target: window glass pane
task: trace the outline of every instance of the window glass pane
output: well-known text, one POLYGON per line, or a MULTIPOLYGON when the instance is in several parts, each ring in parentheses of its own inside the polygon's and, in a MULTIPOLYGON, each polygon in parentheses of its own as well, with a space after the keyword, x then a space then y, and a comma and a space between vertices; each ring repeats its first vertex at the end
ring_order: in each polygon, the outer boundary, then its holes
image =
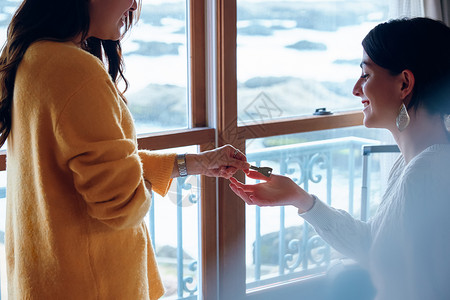
POLYGON ((8 26, 15 11, 22 1, 20 0, 9 0, 7 1, 1 1, 0 4, 0 41, 1 45, 4 45, 5 40, 6 42, 6 37, 7 33, 6 31, 8 26))
MULTIPOLYGON (((346 128, 257 139, 247 141, 247 157, 250 163, 260 166, 269 166, 274 169, 274 173, 286 175, 307 191, 316 195, 323 201, 334 207, 346 210, 357 218, 361 215, 361 201, 362 145, 390 144, 395 143, 387 130, 378 130, 361 127, 346 128)), ((325 244, 310 225, 297 215, 297 210, 292 207, 278 208, 280 207, 262 208, 246 206, 246 240, 247 290, 252 291, 266 285, 319 274, 325 271, 331 262, 342 256, 325 244)), ((379 182, 386 179, 386 173, 379 173, 380 165, 375 164, 370 172, 371 184, 371 212, 375 209, 382 192, 379 182)), ((255 182, 247 178, 248 183, 255 182)))
POLYGON ((5 233, 6 211, 6 171, 0 171, 0 299, 7 299, 7 285, 6 268, 5 243, 5 233))
MULTIPOLYGON (((380 203, 383 194, 387 186, 387 180, 391 169, 395 161, 399 156, 399 152, 392 151, 392 149, 386 149, 385 152, 373 152, 367 155, 366 163, 367 175, 367 181, 362 183, 367 190, 364 191, 364 196, 367 202, 367 218, 373 217, 380 203)), ((364 198, 362 194, 360 198, 364 198)))
MULTIPOLYGON (((198 295, 198 290, 200 263, 199 261, 200 255, 199 237, 200 223, 199 205, 200 195, 200 176, 186 176, 188 177, 178 178, 173 181, 168 193, 164 198, 157 194, 154 194, 152 205, 150 210, 145 219, 149 229, 163 283, 166 289, 166 293, 163 298, 166 299, 194 299, 190 296, 198 295)), ((171 149, 157 152, 196 153, 199 147, 194 146, 171 149)))
POLYGON ((186 0, 143 0, 143 4, 139 22, 129 32, 123 43, 123 49, 126 69, 125 74, 130 84, 126 96, 128 100, 130 109, 134 117, 138 133, 143 133, 188 127, 187 80, 188 75, 186 19, 186 0))
MULTIPOLYGON (((7 299, 7 289, 6 266, 6 262, 4 242, 5 231, 6 213, 6 171, 0 171, 0 299, 7 299)), ((12 17, 17 8, 21 1, 8 0, 10 1, 2 1, 0 4, 0 45, 4 45, 6 38, 6 31, 12 17)), ((6 149, 6 144, 2 146, 2 149, 6 149)))
POLYGON ((237 0, 237 69, 238 91, 238 115, 241 122, 255 121, 256 107, 272 106, 266 117, 271 119, 313 114, 316 108, 325 107, 332 112, 359 109, 361 105, 352 94, 352 87, 361 73, 359 65, 362 55, 361 39, 377 24, 388 19, 388 0, 373 1, 369 0, 334 0, 322 1, 300 0, 281 1, 263 0, 237 0))
MULTIPOLYGON (((0 2, 0 45, 2 45, 3 46, 6 41, 7 35, 7 28, 10 22, 13 15, 18 7, 22 1, 18 0, 7 0, 9 1, 4 1, 0 2)), ((6 142, 3 146, 2 144, 1 150, 6 150, 7 144, 6 142)))
MULTIPOLYGON (((186 19, 186 0, 143 0, 143 5, 140 20, 125 37, 122 45, 125 62, 125 75, 130 84, 126 94, 130 109, 135 119, 137 133, 143 133, 188 127, 187 79, 188 73, 186 19)), ((0 3, 0 42, 2 46, 6 39, 6 29, 13 14, 21 1, 9 0, 0 3)))

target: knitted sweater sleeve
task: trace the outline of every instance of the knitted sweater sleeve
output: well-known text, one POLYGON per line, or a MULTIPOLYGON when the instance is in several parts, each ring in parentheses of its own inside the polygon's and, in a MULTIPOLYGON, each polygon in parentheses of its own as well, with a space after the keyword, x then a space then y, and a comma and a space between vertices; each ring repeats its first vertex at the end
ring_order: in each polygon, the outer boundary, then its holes
POLYGON ((171 176, 175 158, 176 154, 169 154, 155 153, 151 151, 145 150, 139 150, 139 154, 143 165, 144 178, 152 184, 152 190, 161 195, 162 196, 166 195, 170 187, 172 180, 171 176))
POLYGON ((92 77, 81 83, 79 88, 71 95, 61 112, 55 123, 55 138, 58 144, 57 156, 62 158, 61 165, 65 164, 73 174, 73 183, 76 190, 83 199, 87 205, 87 211, 90 216, 114 228, 119 229, 136 226, 141 223, 150 206, 151 196, 144 183, 143 172, 140 158, 137 149, 132 120, 117 94, 115 87, 108 77, 103 75, 92 77))

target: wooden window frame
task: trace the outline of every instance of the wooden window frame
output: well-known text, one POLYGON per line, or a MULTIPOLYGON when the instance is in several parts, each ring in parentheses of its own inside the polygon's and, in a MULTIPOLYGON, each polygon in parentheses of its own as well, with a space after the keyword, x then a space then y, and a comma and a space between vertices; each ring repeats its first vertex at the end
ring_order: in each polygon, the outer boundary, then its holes
MULTIPOLYGON (((139 135, 138 140, 139 148, 157 150, 194 145, 198 145, 200 152, 227 144, 231 144, 245 152, 245 142, 249 139, 362 125, 362 112, 350 112, 324 116, 308 116, 270 121, 263 124, 251 124, 239 127, 237 113, 236 38, 236 0, 189 0, 190 14, 190 89, 191 123, 188 129, 139 135), (215 6, 216 34, 216 98, 211 100, 216 108, 216 128, 208 127, 206 61, 206 9, 207 1, 213 1, 215 6)), ((301 283, 301 292, 320 289, 321 280, 316 278, 301 282, 291 282, 246 294, 245 227, 245 205, 229 188, 227 180, 201 177, 202 188, 201 203, 201 291, 202 298, 207 300, 246 299, 274 299, 282 294, 284 298, 299 296, 301 283)), ((0 171, 6 170, 6 151, 0 151, 0 171)), ((236 178, 243 180, 243 173, 237 173, 236 178)))
MULTIPOLYGON (((217 39, 217 132, 218 139, 217 146, 231 144, 245 153, 245 144, 248 139, 339 128, 362 125, 363 115, 360 111, 347 112, 326 116, 310 116, 276 120, 243 126, 239 126, 237 112, 237 68, 236 45, 237 31, 236 27, 237 15, 237 9, 236 0, 214 0, 216 5, 217 39)), ((219 276, 218 291, 219 299, 275 299, 282 295, 283 299, 298 298, 301 292, 302 299, 318 299, 316 291, 323 290, 323 278, 313 278, 305 280, 299 280, 262 289, 252 293, 246 294, 245 228, 245 207, 243 202, 229 189, 227 180, 219 179, 218 190, 218 198, 219 262, 219 276)), ((242 173, 237 173, 235 177, 241 180, 245 179, 242 173)))

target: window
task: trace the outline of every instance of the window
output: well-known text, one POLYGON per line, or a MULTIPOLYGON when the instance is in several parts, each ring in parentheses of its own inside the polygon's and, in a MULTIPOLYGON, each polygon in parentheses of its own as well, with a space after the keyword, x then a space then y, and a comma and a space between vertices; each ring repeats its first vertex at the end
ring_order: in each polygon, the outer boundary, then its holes
MULTIPOLYGON (((361 218, 362 149, 363 145, 376 145, 383 141, 391 140, 386 130, 369 130, 361 126, 351 127, 253 139, 247 141, 247 158, 253 165, 263 165, 272 167, 275 173, 288 176, 307 191, 314 194, 323 201, 334 207, 345 210, 357 218, 361 218)), ((261 208, 249 206, 246 209, 246 272, 247 292, 256 291, 263 286, 300 278, 307 279, 324 273, 331 263, 343 257, 327 245, 307 222, 298 217, 297 209, 293 207, 271 208, 261 208)), ((386 169, 381 175, 380 161, 371 159, 371 198, 379 200, 381 196, 379 187, 386 176, 386 169)), ((376 203, 372 200, 371 211, 377 208, 376 203)))
POLYGON ((305 1, 301 0, 287 1, 237 0, 237 48, 238 114, 241 121, 246 122, 261 118, 256 109, 264 103, 271 103, 271 111, 266 117, 281 118, 310 115, 318 108, 324 107, 333 112, 339 112, 360 109, 360 103, 351 93, 355 80, 360 72, 360 64, 362 53, 361 41, 368 31, 378 23, 388 19, 389 5, 388 0, 378 1, 358 0, 336 1, 305 1))
MULTIPOLYGON (((362 52, 360 41, 369 29, 389 16, 389 1, 351 0, 286 0, 280 1, 258 0, 144 0, 140 23, 125 38, 123 48, 130 87, 126 95, 137 126, 139 147, 158 151, 193 152, 208 150, 229 143, 245 151, 251 163, 271 165, 278 172, 298 179, 299 184, 328 202, 348 210, 358 216, 361 179, 361 145, 367 143, 393 143, 385 131, 363 129, 360 102, 350 94, 354 83, 360 73, 359 64, 362 52), (334 113, 330 115, 312 115, 315 110, 323 107, 334 113), (306 181, 301 179, 302 172, 311 174, 306 181)), ((155 197, 154 205, 146 218, 155 245, 168 299, 269 299, 297 297, 300 291, 305 299, 318 299, 323 282, 322 274, 328 263, 338 255, 318 238, 310 227, 299 218, 291 208, 260 209, 246 206, 230 191, 227 180, 199 177, 188 177, 174 182, 171 193, 165 198, 155 197)), ((0 155, 0 253, 1 300, 7 299, 3 236, 5 217, 5 152, 0 155)), ((0 29, 3 40, 7 24, 19 1, 10 0, 1 2, 0 29)), ((377 164, 371 176, 379 176, 377 164)), ((371 190, 371 197, 375 198, 380 191, 371 190)), ((244 181, 242 172, 235 176, 244 181)))
MULTIPOLYGON (((6 209, 6 170, 5 150, 1 150, 0 153, 0 219, 0 299, 7 299, 6 276, 6 272, 5 241, 5 231, 6 209)), ((0 44, 3 45, 6 39, 6 29, 10 21, 13 14, 20 3, 20 1, 5 1, 0 4, 0 44)), ((5 145, 1 148, 4 149, 5 145)))
MULTIPOLYGON (((201 265, 199 261, 200 255, 199 237, 200 227, 200 202, 201 196, 200 181, 198 176, 189 176, 174 180, 167 195, 163 198, 157 194, 153 194, 153 198, 152 205, 148 214, 145 219, 148 227, 158 264, 162 280, 166 289, 165 299, 186 299, 198 295, 199 283, 198 272, 201 265)), ((191 153, 196 153, 198 147, 194 146, 163 150, 164 152, 191 153)))
POLYGON ((187 5, 186 0, 158 1, 151 0, 143 0, 139 23, 129 32, 123 44, 124 56, 126 67, 126 75, 130 85, 126 95, 129 103, 129 108, 134 116, 137 132, 142 133, 155 132, 164 130, 189 128, 188 103, 188 71, 187 24, 186 11, 187 5))
MULTIPOLYGON (((303 187, 329 203, 348 210, 356 216, 360 215, 361 161, 361 145, 367 143, 393 143, 385 130, 369 130, 361 127, 362 117, 360 101, 352 95, 352 88, 360 74, 359 64, 362 56, 361 40, 374 25, 391 17, 389 10, 390 1, 312 1, 300 0, 282 1, 248 0, 218 1, 218 36, 219 82, 224 85, 218 87, 219 104, 228 102, 220 107, 218 134, 226 142, 230 142, 244 149, 251 163, 272 166, 278 172, 291 176, 303 187), (312 115, 320 107, 333 114, 312 115), (235 60, 237 65, 229 63, 235 60)), ((258 208, 245 206, 228 191, 224 182, 219 197, 219 251, 222 255, 219 260, 220 288, 219 295, 225 299, 255 299, 296 298, 300 292, 304 299, 319 299, 323 282, 321 276, 331 260, 338 257, 291 208, 258 208), (225 230, 233 231, 234 235, 228 235, 225 230)))
POLYGON ((6 268, 5 243, 5 231, 6 209, 6 171, 1 171, 0 174, 0 299, 7 299, 6 278, 6 268))
MULTIPOLYGON (((197 1, 176 0, 168 1, 143 0, 143 7, 140 21, 126 37, 123 43, 123 49, 126 65, 125 74, 130 83, 127 94, 130 110, 135 117, 139 147, 157 151, 188 152, 196 152, 211 149, 214 145, 214 129, 206 127, 205 50, 204 3, 197 1), (195 74, 195 78, 189 74, 195 74)), ((165 298, 170 299, 191 299, 200 294, 201 280, 199 276, 201 268, 207 268, 210 261, 214 266, 215 256, 215 228, 201 222, 206 215, 214 217, 215 205, 214 181, 194 176, 175 180, 169 193, 164 199, 155 195, 152 207, 145 219, 148 225, 167 292, 165 298), (208 197, 213 199, 212 206, 208 203, 202 204, 201 198, 208 197), (209 243, 199 237, 206 233, 213 242, 209 243), (214 249, 205 254, 200 251, 203 249, 214 249)), ((6 266, 4 248, 5 216, 6 212, 6 171, 0 173, 0 299, 7 299, 6 276, 6 266)), ((6 28, 20 1, 5 1, 1 3, 0 28, 2 41, 6 40, 6 28)), ((1 152, 0 170, 6 170, 5 152, 1 152)), ((209 276, 210 280, 215 284, 215 276, 209 276)))

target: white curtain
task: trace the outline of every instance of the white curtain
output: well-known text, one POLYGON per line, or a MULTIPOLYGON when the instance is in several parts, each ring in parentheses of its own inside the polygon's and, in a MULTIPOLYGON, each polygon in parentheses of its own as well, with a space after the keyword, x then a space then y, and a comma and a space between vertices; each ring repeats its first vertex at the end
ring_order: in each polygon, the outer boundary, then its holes
POLYGON ((446 26, 450 26, 450 3, 447 1, 449 0, 441 0, 441 6, 442 20, 448 25, 446 26))
POLYGON ((442 2, 446 3, 447 0, 389 0, 390 10, 390 18, 407 17, 423 17, 423 16, 439 20, 443 20, 443 9, 442 2))
POLYGON ((425 16, 434 19, 439 20, 443 20, 443 14, 444 16, 443 10, 444 8, 442 4, 448 4, 447 0, 423 0, 424 2, 424 6, 425 16))
POLYGON ((425 16, 425 6, 424 4, 425 0, 389 0, 389 8, 390 18, 409 17, 421 17, 425 16))

